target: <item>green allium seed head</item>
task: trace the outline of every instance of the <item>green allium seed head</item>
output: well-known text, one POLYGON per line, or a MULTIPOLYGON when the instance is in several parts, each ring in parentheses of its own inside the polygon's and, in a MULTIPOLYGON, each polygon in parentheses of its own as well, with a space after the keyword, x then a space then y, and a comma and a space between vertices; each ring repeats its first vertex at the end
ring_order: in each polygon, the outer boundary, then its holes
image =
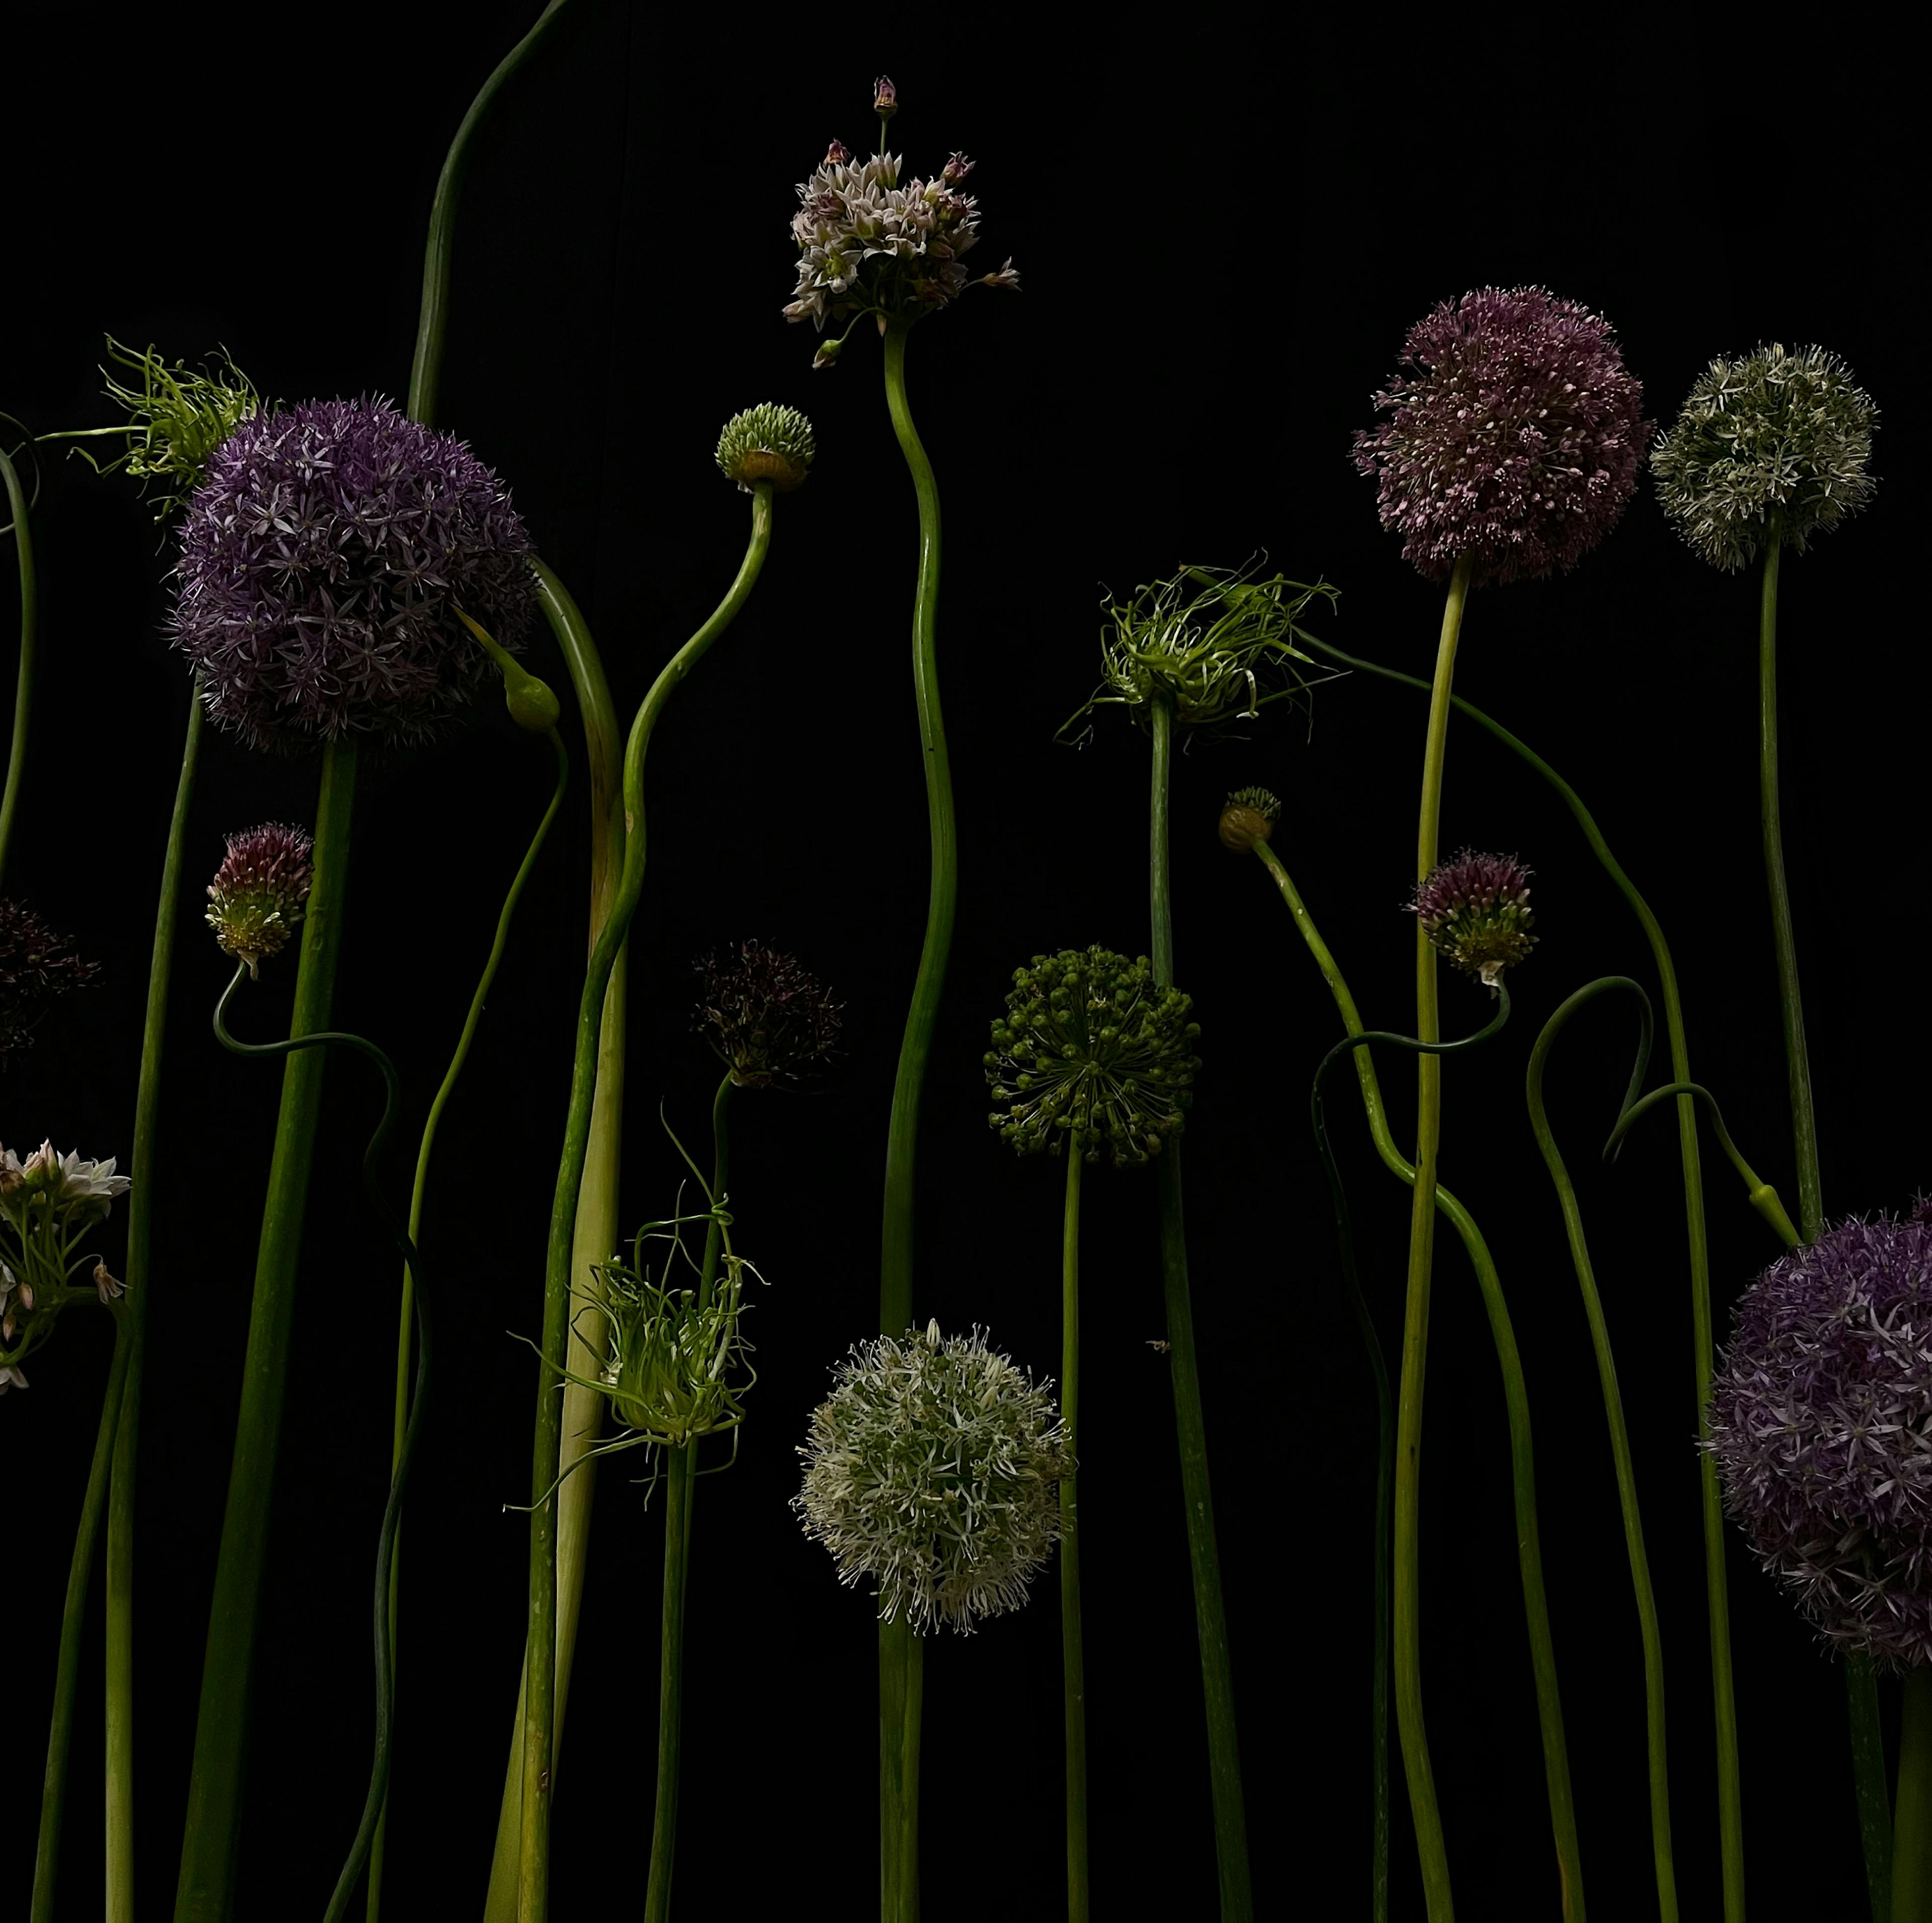
POLYGON ((1018 1608, 1061 1532, 1056 1485, 1076 1469, 1052 1396, 1004 1356, 989 1351, 982 1331, 945 1339, 936 1324, 856 1346, 837 1371, 832 1395, 813 1412, 807 1442, 798 1451, 806 1463, 801 1491, 792 1501, 808 1535, 829 1549, 842 1584, 872 1580, 884 1621, 904 1617, 922 1634, 943 1624, 970 1634, 980 1619, 1018 1608))
POLYGON ((1707 562, 1734 570, 1760 556, 1773 537, 1803 553, 1814 535, 1831 530, 1869 502, 1876 484, 1868 469, 1877 409, 1836 356, 1816 346, 1791 351, 1774 344, 1734 362, 1718 358, 1694 386, 1676 423, 1651 454, 1662 504, 1688 544, 1707 562))
POLYGON ((628 1432, 666 1448, 678 1448, 698 1438, 735 1426, 742 1417, 739 1397, 746 1385, 731 1379, 746 1346, 738 1330, 742 1307, 739 1259, 727 1257, 718 1283, 703 1304, 693 1289, 670 1288, 621 1261, 593 1265, 604 1288, 601 1302, 586 1295, 586 1305, 600 1307, 605 1319, 604 1354, 597 1379, 617 1419, 628 1432))
POLYGON ((1265 788, 1249 788, 1231 793, 1220 815, 1219 832, 1222 844, 1236 852, 1251 852, 1257 843, 1269 840, 1280 812, 1280 801, 1265 788))
POLYGON ((794 490, 806 481, 816 453, 814 436, 808 420, 796 410, 772 404, 762 404, 733 416, 723 429, 715 457, 722 471, 747 493, 759 482, 768 482, 779 494, 794 490))
POLYGON ((1060 1152, 1066 1142, 1090 1162, 1106 1148, 1116 1166, 1142 1164, 1181 1130, 1199 1060, 1191 1051, 1199 1028, 1189 1019, 1192 1000, 1174 989, 1156 988, 1150 963, 1097 947, 1039 956, 1016 973, 1005 1016, 992 1024, 992 1048, 982 1059, 996 1107, 988 1122, 1018 1153, 1060 1152))
POLYGON ((106 343, 110 360, 136 377, 125 386, 105 370, 107 396, 123 407, 129 417, 126 451, 104 462, 80 449, 103 472, 123 468, 155 496, 158 521, 185 506, 204 475, 210 455, 238 426, 264 410, 254 386, 225 353, 199 370, 183 362, 168 364, 152 346, 136 352, 108 337, 106 343))

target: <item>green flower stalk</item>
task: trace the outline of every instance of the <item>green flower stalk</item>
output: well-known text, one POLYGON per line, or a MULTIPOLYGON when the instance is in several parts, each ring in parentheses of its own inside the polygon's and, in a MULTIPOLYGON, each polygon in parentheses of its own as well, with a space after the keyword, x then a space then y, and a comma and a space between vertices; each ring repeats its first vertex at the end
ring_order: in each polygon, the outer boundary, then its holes
MULTIPOLYGON (((10 745, 4 788, 0 790, 0 884, 4 882, 22 788, 38 663, 38 579, 29 516, 31 504, 8 451, 0 448, 0 486, 4 486, 10 514, 7 531, 13 534, 18 577, 20 612, 19 652, 10 745)), ((0 416, 0 420, 12 424, 12 416, 0 416)))
MULTIPOLYGON (((1062 1243, 1063 1356, 1060 1413, 1067 1453, 1077 1458, 1079 1386, 1078 1283, 1082 1168, 1106 1152, 1115 1166, 1143 1165, 1180 1132, 1198 1060, 1191 1052, 1198 1026, 1188 1020, 1192 1001, 1173 988, 1156 989, 1150 963, 1097 947, 1035 956, 1030 967, 1016 970, 1005 1017, 993 1023, 984 1065, 996 1105, 988 1121, 1019 1154, 1065 1153, 1066 1172, 1062 1243)), ((1059 1479, 1069 1923, 1085 1923, 1090 1914, 1084 1676, 1076 1475, 1071 1468, 1059 1479)))

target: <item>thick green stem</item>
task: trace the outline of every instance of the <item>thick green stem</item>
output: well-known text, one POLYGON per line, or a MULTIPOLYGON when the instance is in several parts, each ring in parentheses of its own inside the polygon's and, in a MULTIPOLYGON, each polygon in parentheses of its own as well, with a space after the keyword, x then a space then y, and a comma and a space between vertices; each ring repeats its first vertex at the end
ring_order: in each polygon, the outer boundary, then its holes
POLYGON ((1891 1862, 1889 1923, 1932 1923, 1932 1666, 1922 1664, 1906 1672, 1900 1736, 1894 1852, 1891 1862))
MULTIPOLYGON (((1212 1503, 1186 1248, 1180 1144, 1172 1140, 1158 1161, 1158 1196, 1164 1299, 1181 1478, 1204 1689, 1222 1923, 1250 1923, 1253 1911, 1231 1663, 1212 1503)), ((1168 817, 1174 711, 1165 695, 1156 693, 1151 704, 1152 746, 1150 820, 1150 894, 1153 965, 1156 986, 1172 987, 1174 971, 1168 817)))
MULTIPOLYGON (((910 415, 904 374, 907 324, 889 322, 883 344, 886 393, 892 423, 914 484, 920 520, 920 547, 912 628, 913 672, 928 807, 930 878, 927 922, 896 1071, 886 1147, 881 1230, 880 1331, 889 1336, 902 1336, 912 1323, 916 1142, 922 1094, 952 938, 957 899, 957 847, 950 763, 937 679, 936 622, 941 557, 940 510, 935 479, 910 415)), ((904 1619, 879 1624, 881 1893, 884 1923, 917 1923, 917 1703, 922 1676, 916 1636, 904 1619)))
POLYGON ((108 1504, 105 1563, 106 1726, 106 1916, 108 1923, 134 1923, 134 1525, 142 1379, 152 1274, 152 1246, 156 1202, 162 1064, 187 829, 196 783, 203 728, 202 692, 198 680, 190 691, 182 762, 164 856, 152 947, 131 1149, 122 1334, 128 1351, 126 1380, 116 1436, 108 1504))
POLYGON ((554 1787, 558 1613, 557 1476, 561 1457, 562 1400, 557 1388, 567 1354, 575 1230, 588 1151, 607 989, 643 889, 647 852, 642 778, 651 736, 668 701, 748 600, 770 548, 772 489, 762 481, 752 488, 753 531, 737 577, 714 613, 661 671, 638 712, 628 736, 622 778, 626 835, 622 878, 592 955, 580 1004, 568 1111, 547 1249, 542 1334, 532 1453, 532 1489, 518 1888, 519 1923, 548 1923, 550 1804, 554 1787))
POLYGON ((3 792, 0 790, 0 882, 4 882, 16 818, 27 754, 37 658, 37 578, 27 499, 13 462, 0 449, 0 477, 8 497, 15 545, 20 586, 20 650, 10 748, 3 792))
POLYGON ((54 1923, 56 1889, 64 1810, 66 1786, 88 1594, 93 1558, 107 1496, 116 1435, 128 1372, 129 1352, 124 1298, 116 1312, 116 1334, 109 1378, 82 1505, 62 1620, 52 1718, 46 1763, 31 1912, 32 1923, 54 1923))
MULTIPOLYGON (((1066 1779, 1065 1782, 1069 1923, 1087 1923, 1090 1916, 1085 1696, 1076 1476, 1069 1473, 1058 1484, 1061 1533, 1060 1554, 1066 1779)), ((1078 1461, 1079 1352, 1078 1280, 1082 1155, 1072 1146, 1066 1150, 1067 1165, 1063 1231, 1063 1357, 1060 1388, 1060 1412, 1069 1454, 1078 1461)))
MULTIPOLYGON (((314 1048, 292 1054, 286 1064, 260 1236, 234 1456, 212 1605, 176 1908, 176 1923, 226 1923, 232 1914, 245 1772, 252 1669, 293 1324, 296 1279, 327 1051, 314 1048)), ((356 767, 356 748, 340 741, 325 749, 314 841, 314 879, 303 922, 290 1036, 302 1036, 329 1026, 346 898, 356 767)))
POLYGON ((1550 1125, 1541 1090, 1547 1058, 1560 1032, 1575 1012, 1600 994, 1618 988, 1636 994, 1643 1010, 1644 1035, 1638 1082, 1649 1051, 1650 1018, 1648 1000, 1640 986, 1624 977, 1605 977, 1587 985, 1564 1002, 1547 1022, 1532 1051, 1526 1076, 1526 1097, 1533 1132, 1556 1190, 1596 1360, 1610 1437, 1643 1654, 1652 1846, 1662 1923, 1676 1923, 1678 1915, 1671 1834, 1665 1720, 1664 1678, 1657 1612, 1644 1540, 1626 1424, 1607 1327, 1592 1264, 1576 1193, 1550 1125))

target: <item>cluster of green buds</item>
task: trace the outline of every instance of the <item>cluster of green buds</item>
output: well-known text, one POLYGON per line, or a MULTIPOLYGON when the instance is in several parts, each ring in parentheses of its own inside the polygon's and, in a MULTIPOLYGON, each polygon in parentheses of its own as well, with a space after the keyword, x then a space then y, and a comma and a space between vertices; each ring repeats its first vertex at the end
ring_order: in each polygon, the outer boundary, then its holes
POLYGON ((1299 617, 1316 596, 1334 601, 1338 590, 1323 582, 1311 586, 1278 576, 1250 579, 1248 571, 1184 566, 1174 577, 1139 586, 1129 602, 1108 604, 1102 644, 1103 681, 1094 695, 1060 731, 1063 736, 1099 705, 1124 705, 1144 726, 1156 701, 1166 700, 1180 725, 1198 728, 1255 716, 1269 703, 1304 696, 1326 673, 1310 679, 1302 670, 1316 664, 1294 644, 1303 634, 1299 617))
POLYGON ((92 1252, 77 1252, 80 1244, 109 1216, 112 1198, 128 1191, 130 1179, 115 1174, 116 1160, 89 1161, 72 1151, 62 1156, 46 1142, 23 1160, 13 1150, 0 1147, 0 1392, 28 1385, 20 1363, 48 1339, 60 1312, 78 1301, 92 1299, 110 1308, 122 1296, 124 1287, 92 1252))
POLYGON ((1528 904, 1530 873, 1514 858, 1465 850, 1432 871, 1417 887, 1407 910, 1417 915, 1432 945, 1460 970, 1474 976, 1492 988, 1499 986, 1504 970, 1526 959, 1537 939, 1528 932, 1534 919, 1528 904))
POLYGON ((722 430, 715 457, 719 469, 745 493, 761 482, 770 484, 776 493, 788 493, 801 486, 808 477, 815 454, 814 437, 808 420, 800 411, 777 404, 762 404, 733 416, 722 430))
POLYGON ((1091 1162, 1106 1148, 1115 1166, 1143 1164, 1182 1129, 1199 1059, 1191 1052, 1199 1027, 1189 1019, 1192 999, 1175 989, 1156 988, 1149 962, 1096 947, 1035 956, 1029 966, 1016 970, 1004 1017, 992 1024, 992 1047, 982 1060, 996 1104, 988 1122, 1018 1153, 1060 1152, 1065 1143, 1091 1162))

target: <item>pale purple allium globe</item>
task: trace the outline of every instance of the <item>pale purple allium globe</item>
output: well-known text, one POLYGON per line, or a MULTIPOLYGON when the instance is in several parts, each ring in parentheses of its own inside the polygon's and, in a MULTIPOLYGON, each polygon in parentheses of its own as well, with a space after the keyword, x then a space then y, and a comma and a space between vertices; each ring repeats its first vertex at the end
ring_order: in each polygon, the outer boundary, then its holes
POLYGON ((1463 554, 1473 554, 1472 586, 1534 578, 1570 568, 1615 525, 1630 496, 1654 424, 1642 418, 1642 386, 1625 369, 1608 322, 1580 305, 1534 287, 1480 290, 1440 305, 1409 332, 1397 377, 1372 398, 1384 424, 1356 434, 1352 454, 1358 470, 1377 478, 1382 524, 1403 536, 1403 556, 1431 580, 1448 581, 1463 554))
POLYGON ((1738 1303, 1733 1335, 1714 1380, 1707 1447, 1716 1464, 1728 1513, 1740 1524, 1760 1559, 1827 1641, 1894 1666, 1932 1661, 1932 1204, 1922 1198, 1907 1218, 1846 1221, 1771 1265, 1738 1303))
POLYGON ((401 743, 433 737, 475 697, 500 685, 496 669, 456 616, 459 607, 514 651, 533 608, 530 539, 500 481, 456 438, 410 421, 386 400, 314 401, 244 422, 216 448, 183 525, 173 639, 202 678, 209 718, 256 747, 358 736, 401 743))

